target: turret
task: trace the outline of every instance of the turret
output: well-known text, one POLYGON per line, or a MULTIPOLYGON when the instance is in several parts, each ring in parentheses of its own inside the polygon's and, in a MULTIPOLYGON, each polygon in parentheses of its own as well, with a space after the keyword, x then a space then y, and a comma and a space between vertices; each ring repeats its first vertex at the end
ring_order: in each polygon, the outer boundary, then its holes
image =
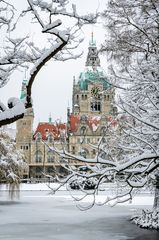
POLYGON ((93 33, 92 34, 91 41, 89 43, 88 53, 86 63, 85 65, 88 66, 97 67, 95 66, 100 66, 100 60, 98 56, 98 51, 96 45, 96 41, 94 40, 93 33))
POLYGON ((93 32, 91 38, 89 42, 88 53, 84 70, 80 74, 77 83, 74 81, 73 87, 72 106, 72 111, 74 115, 94 115, 92 116, 106 115, 110 114, 110 104, 111 102, 114 98, 114 92, 112 87, 107 80, 106 74, 100 65, 100 60, 98 55, 98 51, 96 46, 96 42, 94 39, 93 32))
MULTIPOLYGON (((30 158, 31 144, 33 133, 33 123, 34 117, 33 108, 27 108, 24 117, 16 122, 16 147, 17 149, 21 149, 25 150, 24 152, 26 156, 28 163, 30 162, 30 158)), ((23 80, 22 84, 21 93, 20 97, 21 101, 25 102, 26 98, 26 92, 27 80, 23 80)))

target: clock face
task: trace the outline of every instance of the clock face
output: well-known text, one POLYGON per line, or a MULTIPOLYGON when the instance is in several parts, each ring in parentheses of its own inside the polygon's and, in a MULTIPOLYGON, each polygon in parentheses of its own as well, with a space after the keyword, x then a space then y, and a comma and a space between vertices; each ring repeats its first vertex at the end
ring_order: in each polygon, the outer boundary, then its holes
POLYGON ((99 89, 100 91, 99 87, 95 86, 91 89, 91 94, 95 97, 97 97, 99 94, 99 89))

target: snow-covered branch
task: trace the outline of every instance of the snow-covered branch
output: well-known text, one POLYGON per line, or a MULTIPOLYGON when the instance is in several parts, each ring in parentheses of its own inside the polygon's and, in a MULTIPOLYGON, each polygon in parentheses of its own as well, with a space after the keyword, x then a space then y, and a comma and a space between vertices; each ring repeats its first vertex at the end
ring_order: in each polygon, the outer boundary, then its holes
MULTIPOLYGON (((119 125, 118 129, 113 132, 110 126, 106 126, 106 131, 101 138, 97 146, 93 146, 97 151, 95 158, 89 159, 71 154, 65 150, 59 151, 56 149, 51 149, 60 155, 66 162, 70 177, 58 179, 61 184, 65 181, 70 191, 71 186, 77 187, 83 194, 81 198, 73 197, 77 204, 92 194, 92 204, 88 208, 97 204, 96 200, 96 196, 104 184, 115 185, 117 190, 113 196, 109 196, 100 204, 111 203, 112 205, 126 201, 131 200, 135 193, 139 189, 151 185, 158 186, 157 180, 159 165, 159 75, 158 66, 159 62, 158 53, 159 46, 158 37, 159 22, 158 20, 159 4, 157 0, 139 1, 133 1, 117 0, 115 1, 109 1, 108 7, 103 14, 109 34, 106 34, 106 40, 102 47, 102 51, 105 51, 109 58, 111 66, 109 68, 109 79, 113 86, 117 86, 117 91, 119 96, 117 104, 120 112, 117 117, 119 125), (83 162, 83 169, 78 167, 71 168, 71 160, 79 162, 83 162), (93 190, 84 188, 87 182, 93 182, 94 186, 93 190)), ((159 196, 157 201, 154 207, 159 206, 159 196)))
MULTIPOLYGON (((82 41, 82 33, 81 29, 84 24, 95 24, 99 13, 91 14, 92 13, 82 16, 79 15, 75 5, 71 5, 69 1, 64 0, 60 1, 49 1, 27 0, 28 4, 27 9, 22 11, 19 15, 15 14, 15 9, 8 0, 5 1, 0 1, 1 16, 0 17, 0 28, 6 25, 8 26, 6 33, 3 36, 3 46, 0 51, 1 55, 0 60, 0 87, 3 87, 9 80, 13 72, 18 69, 19 70, 27 69, 30 73, 27 88, 27 95, 25 103, 25 107, 28 108, 32 107, 32 102, 31 98, 32 94, 32 86, 39 72, 51 59, 63 61, 70 59, 75 59, 81 56, 82 53, 76 53, 76 50, 82 41), (34 23, 33 34, 30 29, 29 31, 24 37, 18 38, 14 37, 18 30, 19 26, 22 22, 28 21, 31 17, 30 24, 33 18, 34 23), (44 43, 43 45, 48 47, 39 47, 39 44, 31 40, 33 39, 32 35, 35 34, 35 27, 37 31, 37 36, 38 40, 40 33, 44 43), (8 18, 2 15, 7 11, 8 15, 8 18), (65 21, 66 17, 71 20, 65 21)), ((0 126, 14 121, 23 116, 22 112, 17 110, 13 115, 14 108, 11 110, 7 109, 7 112, 0 113, 0 120, 1 118, 0 126), (7 119, 5 120, 6 115, 7 119)))

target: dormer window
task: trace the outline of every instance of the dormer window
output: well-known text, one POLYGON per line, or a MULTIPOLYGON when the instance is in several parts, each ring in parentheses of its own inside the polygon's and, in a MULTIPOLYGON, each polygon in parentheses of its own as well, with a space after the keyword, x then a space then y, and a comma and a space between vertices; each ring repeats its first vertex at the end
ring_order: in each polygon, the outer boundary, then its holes
POLYGON ((40 133, 37 133, 36 138, 36 142, 41 142, 41 140, 42 138, 40 133))
POLYGON ((84 126, 82 126, 80 130, 80 134, 83 135, 87 134, 86 133, 86 127, 84 126))
POLYGON ((64 132, 61 132, 60 135, 60 140, 63 144, 65 141, 65 136, 64 132))
POLYGON ((53 143, 54 139, 52 134, 49 134, 47 138, 47 139, 49 143, 53 143))

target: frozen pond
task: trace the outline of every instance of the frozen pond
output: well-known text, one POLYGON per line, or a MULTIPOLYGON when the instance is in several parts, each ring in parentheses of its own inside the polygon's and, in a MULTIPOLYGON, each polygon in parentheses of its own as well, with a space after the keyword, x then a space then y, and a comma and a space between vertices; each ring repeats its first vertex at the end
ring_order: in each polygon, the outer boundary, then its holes
POLYGON ((159 240, 159 232, 150 230, 141 229, 129 221, 130 216, 134 207, 132 205, 111 207, 107 206, 95 207, 90 210, 84 212, 77 209, 74 202, 60 195, 68 194, 65 192, 60 192, 53 196, 48 195, 48 191, 22 191, 20 199, 13 202, 7 199, 7 192, 0 192, 0 239, 3 240, 127 240, 131 239, 138 240, 159 240))

